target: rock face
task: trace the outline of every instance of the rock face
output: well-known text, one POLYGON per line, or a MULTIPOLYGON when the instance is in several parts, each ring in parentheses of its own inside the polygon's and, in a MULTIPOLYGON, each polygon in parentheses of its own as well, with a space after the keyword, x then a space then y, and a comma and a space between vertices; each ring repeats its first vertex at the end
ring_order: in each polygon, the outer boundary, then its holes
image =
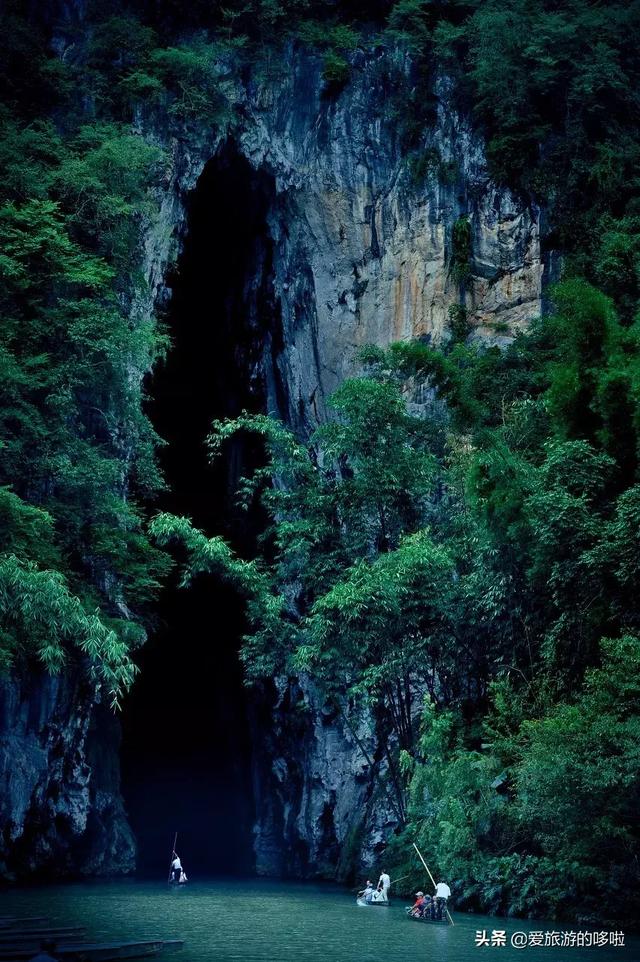
POLYGON ((399 823, 375 725, 369 717, 349 718, 347 706, 325 703, 309 679, 281 679, 266 691, 257 692, 253 710, 254 748, 255 838, 256 872, 261 875, 281 875, 298 877, 323 876, 342 879, 349 877, 357 865, 371 865, 383 849, 387 835, 399 823))
MULTIPOLYGON (((159 220, 147 237, 147 270, 155 296, 162 295, 166 266, 173 258, 184 223, 185 195, 194 187, 205 164, 230 143, 253 167, 274 177, 276 195, 268 219, 274 255, 271 282, 280 315, 279 348, 274 358, 271 343, 265 346, 261 375, 267 381, 267 406, 301 429, 326 417, 324 400, 353 369, 356 352, 365 343, 384 345, 400 339, 423 337, 436 341, 449 337, 449 310, 463 304, 474 336, 502 343, 541 311, 542 281, 538 209, 490 182, 481 140, 452 106, 452 92, 445 78, 436 83, 437 115, 417 153, 438 159, 418 184, 412 175, 398 130, 384 115, 391 73, 410 74, 410 65, 400 54, 363 56, 354 66, 351 82, 337 99, 324 97, 320 61, 309 54, 292 51, 287 73, 268 83, 239 85, 221 63, 221 80, 233 120, 221 129, 169 141, 172 156, 159 220), (454 225, 462 216, 468 219, 471 235, 468 272, 463 289, 451 269, 454 225), (273 377, 286 387, 286 411, 273 389, 273 377)), ((140 118, 141 130, 149 130, 149 119, 140 118)), ((155 135, 167 146, 162 130, 155 135)))
MULTIPOLYGON (((273 80, 238 80, 229 64, 220 63, 220 85, 228 102, 228 120, 214 126, 201 119, 179 130, 169 129, 163 116, 140 113, 136 123, 144 136, 166 148, 169 160, 158 195, 159 215, 146 231, 143 265, 150 287, 133 306, 133 316, 146 317, 168 298, 167 276, 188 227, 188 200, 206 164, 232 163, 234 154, 272 184, 267 215, 269 258, 262 258, 259 278, 247 276, 247 291, 268 287, 272 311, 267 325, 247 313, 255 348, 237 360, 265 407, 305 435, 326 417, 326 398, 355 367, 357 350, 366 343, 384 344, 417 336, 438 341, 450 336, 450 310, 463 306, 474 337, 501 343, 541 311, 542 281, 538 210, 489 180, 481 139, 456 111, 446 78, 436 82, 436 113, 418 152, 435 160, 420 181, 412 175, 395 121, 385 116, 392 75, 410 79, 411 65, 402 53, 358 54, 351 81, 339 96, 325 97, 319 59, 312 54, 292 49, 286 67, 273 80), (452 269, 454 225, 466 217, 471 235, 463 283, 452 269)), ((256 695, 254 718, 255 853, 258 873, 304 875, 346 873, 351 862, 371 863, 397 819, 385 782, 387 772, 372 720, 349 720, 344 710, 324 704, 308 679, 279 679, 256 695)), ((95 691, 78 681, 35 678, 27 688, 12 680, 1 687, 0 765, 2 831, 8 872, 99 873, 132 869, 135 849, 119 796, 116 725, 96 699, 95 691)))
MULTIPOLYGON (((370 342, 383 346, 400 339, 423 337, 437 342, 450 337, 450 312, 463 306, 473 337, 503 344, 541 311, 543 269, 540 253, 539 213, 535 207, 490 181, 481 140, 452 106, 452 92, 445 78, 436 83, 437 112, 420 150, 438 163, 418 184, 411 174, 397 129, 384 115, 391 74, 410 75, 410 65, 401 55, 373 54, 355 61, 351 82, 338 98, 325 98, 319 60, 309 53, 292 51, 286 74, 271 82, 239 84, 223 63, 219 71, 233 121, 223 128, 169 140, 156 125, 155 135, 171 155, 158 223, 147 233, 147 271, 154 301, 165 299, 164 277, 186 227, 185 204, 206 163, 229 163, 229 148, 273 184, 267 217, 270 255, 260 276, 247 276, 247 322, 259 343, 251 354, 238 360, 266 408, 305 435, 326 417, 326 397, 354 370, 358 348, 370 342), (452 269, 454 226, 463 218, 468 222, 469 244, 463 284, 452 269), (274 310, 266 325, 254 316, 251 291, 268 286, 274 310)), ((372 720, 348 720, 347 712, 325 705, 307 678, 279 679, 256 696, 254 719, 255 854, 258 873, 304 876, 344 874, 375 861, 397 819, 388 784, 388 770, 372 720)), ((140 118, 141 130, 150 133, 149 119, 140 118)))
POLYGON ((135 865, 135 841, 127 823, 119 791, 118 730, 114 715, 101 703, 95 688, 80 676, 53 677, 33 672, 25 682, 7 678, 0 681, 0 830, 3 836, 0 875, 7 878, 56 877, 126 873, 135 865))

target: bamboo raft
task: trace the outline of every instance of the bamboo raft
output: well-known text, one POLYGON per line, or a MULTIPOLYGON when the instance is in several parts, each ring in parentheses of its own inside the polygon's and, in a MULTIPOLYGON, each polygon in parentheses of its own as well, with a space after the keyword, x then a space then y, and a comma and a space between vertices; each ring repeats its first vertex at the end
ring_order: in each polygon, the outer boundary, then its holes
POLYGON ((40 949, 43 943, 50 942, 55 943, 53 954, 63 962, 114 962, 121 960, 146 958, 181 950, 184 945, 184 940, 148 939, 96 942, 87 940, 85 926, 51 926, 48 919, 43 917, 27 919, 22 918, 2 917, 0 921, 0 962, 23 962, 32 958, 40 949))
POLYGON ((444 915, 440 918, 432 918, 429 916, 417 916, 412 914, 412 908, 408 906, 405 910, 408 918, 413 921, 420 922, 428 924, 443 925, 449 926, 450 923, 448 918, 444 915))

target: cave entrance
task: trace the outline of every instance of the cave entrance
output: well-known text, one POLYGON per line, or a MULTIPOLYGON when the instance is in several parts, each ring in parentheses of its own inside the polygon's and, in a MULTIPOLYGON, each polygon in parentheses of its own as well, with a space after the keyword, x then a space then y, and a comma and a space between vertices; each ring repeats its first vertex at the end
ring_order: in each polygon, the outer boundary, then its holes
MULTIPOLYGON (((272 295, 272 244, 266 219, 275 197, 275 184, 269 174, 255 171, 233 147, 228 147, 207 164, 187 203, 187 233, 174 275, 168 281, 171 290, 166 319, 172 343, 167 362, 156 371, 148 386, 150 415, 157 431, 167 443, 160 456, 169 488, 161 499, 161 509, 188 516, 209 535, 222 533, 238 547, 250 548, 261 519, 243 516, 233 508, 232 490, 239 473, 260 455, 245 442, 234 445, 215 469, 209 464, 204 443, 213 419, 238 414, 242 409, 265 410, 263 354, 278 328, 277 308, 272 295)), ((237 652, 243 630, 243 605, 230 588, 207 578, 184 590, 171 583, 163 592, 158 608, 158 627, 140 654, 140 673, 123 712, 122 774, 125 803, 139 846, 138 871, 156 876, 166 870, 174 830, 179 832, 179 851, 193 874, 246 874, 253 871, 252 830, 254 814, 249 708, 237 652)))

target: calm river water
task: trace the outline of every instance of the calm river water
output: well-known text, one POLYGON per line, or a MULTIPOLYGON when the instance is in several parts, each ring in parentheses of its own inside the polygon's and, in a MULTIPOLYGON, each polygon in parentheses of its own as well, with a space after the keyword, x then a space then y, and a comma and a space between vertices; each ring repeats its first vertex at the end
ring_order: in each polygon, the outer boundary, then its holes
POLYGON ((408 921, 404 914, 405 899, 397 898, 389 908, 358 907, 350 893, 336 887, 248 880, 191 881, 183 890, 169 889, 165 884, 137 881, 80 884, 8 891, 0 895, 0 914, 45 915, 65 923, 85 923, 91 937, 103 939, 146 937, 184 938, 188 944, 180 954, 166 957, 177 962, 396 962, 548 962, 640 962, 640 938, 627 936, 624 947, 546 947, 476 946, 476 932, 485 930, 489 939, 494 930, 506 930, 507 943, 514 932, 578 930, 576 926, 528 922, 454 913, 455 928, 432 926, 408 921))

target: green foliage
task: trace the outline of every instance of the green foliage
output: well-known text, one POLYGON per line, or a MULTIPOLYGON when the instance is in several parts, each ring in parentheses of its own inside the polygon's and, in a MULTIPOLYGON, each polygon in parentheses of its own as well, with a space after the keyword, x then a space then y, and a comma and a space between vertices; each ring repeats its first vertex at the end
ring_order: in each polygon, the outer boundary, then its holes
POLYGON ((322 74, 326 91, 332 93, 336 93, 345 86, 351 76, 351 69, 348 56, 356 49, 360 42, 360 33, 348 25, 339 23, 335 24, 320 23, 314 20, 305 20, 296 26, 296 36, 300 41, 323 51, 323 70, 322 74))
POLYGON ((602 641, 602 667, 589 671, 575 700, 557 702, 545 688, 545 679, 535 679, 535 698, 530 689, 524 699, 511 684, 494 685, 492 707, 485 722, 486 741, 481 750, 467 746, 468 737, 453 712, 437 712, 431 703, 426 706, 420 748, 424 760, 414 767, 410 790, 410 828, 394 845, 399 854, 415 835, 429 862, 452 880, 460 903, 500 913, 559 918, 569 913, 586 921, 615 924, 633 916, 633 893, 638 881, 636 858, 640 842, 634 816, 638 801, 640 758, 640 643, 634 636, 602 641), (600 894, 604 885, 611 894, 604 905, 600 894))
POLYGON ((596 254, 594 265, 594 276, 599 288, 617 301, 624 322, 631 322, 635 313, 640 295, 640 218, 636 215, 615 219, 609 216, 603 217, 599 225, 600 242, 596 254))
POLYGON ((348 81, 350 74, 350 65, 343 55, 338 53, 333 50, 328 50, 324 57, 323 74, 323 78, 328 88, 333 89, 338 89, 344 86, 348 81))
POLYGON ((467 311, 463 305, 458 304, 450 306, 448 314, 451 334, 453 342, 465 341, 471 330, 471 326, 468 317, 467 311))
POLYGON ((638 832, 632 814, 640 792, 637 688, 640 662, 637 634, 640 626, 634 600, 638 585, 637 380, 640 364, 635 333, 620 323, 610 300, 584 282, 573 280, 554 291, 555 311, 502 353, 455 345, 445 356, 422 346, 399 346, 384 354, 369 351, 368 361, 380 370, 395 365, 411 378, 424 378, 447 398, 451 415, 449 487, 461 491, 471 517, 449 529, 449 551, 459 542, 459 577, 452 619, 455 632, 476 650, 477 666, 486 673, 491 709, 479 698, 473 711, 440 691, 423 718, 423 737, 404 766, 411 774, 407 831, 394 844, 399 859, 410 838, 417 837, 431 861, 454 881, 460 904, 502 913, 601 920, 604 910, 611 923, 633 917, 628 893, 637 885, 638 832), (614 895, 602 909, 602 881, 614 895))
POLYGON ((450 270, 452 278, 462 286, 470 276, 470 261, 472 250, 472 242, 471 225, 467 216, 462 216, 455 221, 452 230, 450 270))
POLYGON ((91 673, 108 691, 115 707, 122 692, 130 686, 136 670, 130 658, 129 650, 136 636, 130 626, 124 626, 122 631, 105 623, 98 612, 88 612, 79 598, 70 593, 64 578, 59 571, 39 570, 34 563, 20 561, 9 553, 0 557, 0 664, 5 668, 12 666, 14 659, 35 656, 52 673, 58 673, 66 664, 68 646, 76 647, 89 664, 91 673))
MULTIPOLYGON (((397 0, 389 11, 385 35, 394 43, 399 40, 412 51, 421 87, 426 73, 431 88, 433 65, 444 65, 448 76, 456 78, 456 96, 463 112, 470 106, 487 139, 487 155, 494 178, 534 195, 544 202, 551 231, 547 244, 572 254, 572 270, 593 280, 615 299, 624 321, 630 322, 638 307, 636 259, 638 243, 638 159, 640 155, 637 96, 640 66, 632 40, 640 22, 639 4, 617 1, 603 6, 576 0, 560 5, 541 0, 496 0, 450 3, 397 0)), ((412 147, 421 144, 428 121, 423 112, 424 95, 416 102, 405 92, 406 127, 418 124, 412 147)))
MULTIPOLYGON (((436 646, 446 637, 447 591, 453 568, 444 546, 437 544, 423 528, 436 477, 436 462, 429 448, 430 431, 424 421, 409 414, 397 379, 358 378, 346 381, 331 400, 336 419, 320 427, 307 446, 297 441, 288 429, 269 416, 242 415, 238 420, 215 423, 210 442, 214 456, 236 432, 254 432, 264 440, 266 464, 242 485, 239 495, 245 504, 258 495, 270 520, 258 561, 242 562, 218 539, 207 540, 181 519, 162 518, 153 524, 156 536, 180 538, 188 552, 187 580, 204 570, 223 571, 248 597, 249 631, 242 651, 249 679, 288 670, 312 673, 331 698, 347 691, 354 705, 375 712, 405 745, 413 744, 412 707, 415 680, 429 674, 436 646)), ((397 783, 395 802, 400 817, 403 811, 403 792, 397 783)))
POLYGON ((34 559, 46 567, 53 567, 60 564, 60 556, 54 542, 53 519, 47 512, 25 502, 7 487, 2 487, 0 491, 0 550, 3 554, 11 554, 22 561, 34 559))
POLYGON ((555 310, 503 351, 452 341, 443 353, 418 342, 362 351, 363 376, 345 382, 330 401, 335 416, 305 446, 272 417, 247 415, 215 425, 210 444, 215 454, 236 432, 255 431, 265 440, 265 465, 240 487, 244 504, 259 496, 271 522, 257 559, 242 562, 222 543, 192 532, 185 519, 162 521, 188 548, 187 577, 208 570, 223 571, 246 595, 250 623, 242 654, 250 679, 283 670, 309 673, 332 701, 366 709, 375 720, 387 762, 387 792, 404 831, 392 845, 392 858, 402 859, 409 839, 417 837, 438 869, 453 879, 460 904, 497 912, 594 917, 603 881, 621 897, 607 909, 611 922, 631 916, 623 879, 637 878, 638 835, 631 813, 638 800, 638 614, 634 599, 640 583, 640 499, 637 481, 637 381, 640 363, 635 331, 621 324, 610 299, 583 281, 569 280, 554 291, 555 310), (428 419, 411 413, 414 398, 432 394, 428 419), (414 694, 427 690, 429 703, 419 726, 414 694), (615 410, 631 412, 623 431, 615 410), (583 812, 594 830, 585 838, 583 812))
POLYGON ((148 540, 137 500, 151 496, 161 485, 154 452, 157 439, 142 409, 142 377, 166 345, 151 318, 138 317, 132 307, 143 283, 136 272, 142 229, 155 214, 149 188, 155 183, 162 155, 116 116, 115 80, 150 53, 155 35, 131 17, 97 24, 85 51, 74 60, 74 68, 104 113, 88 121, 70 104, 68 78, 50 69, 51 55, 35 25, 31 31, 31 71, 60 86, 51 103, 67 101, 65 127, 30 117, 31 77, 19 67, 1 82, 13 90, 11 109, 3 108, 0 154, 5 174, 0 195, 0 305, 4 317, 0 337, 0 513, 3 523, 0 556, 2 579, 0 651, 4 667, 39 663, 51 671, 76 661, 87 665, 116 701, 134 677, 129 650, 142 640, 146 605, 154 598, 169 561, 148 540))
POLYGON ((219 51, 214 45, 202 42, 193 42, 183 46, 158 49, 153 52, 150 59, 152 70, 171 93, 171 101, 168 109, 170 114, 181 120, 194 118, 219 124, 228 120, 228 108, 223 86, 220 80, 217 62, 219 51))
POLYGON ((153 211, 147 192, 161 160, 161 152, 143 141, 142 137, 124 131, 111 123, 81 127, 69 146, 69 153, 52 177, 52 188, 68 215, 68 222, 75 234, 107 259, 121 277, 126 276, 129 260, 137 248, 142 223, 153 211))
POLYGON ((513 775, 521 811, 518 817, 534 831, 544 852, 553 857, 581 862, 590 867, 594 878, 602 871, 612 872, 616 889, 622 893, 627 887, 619 863, 625 863, 639 843, 632 817, 638 803, 640 758, 640 641, 636 637, 625 636, 619 639, 602 641, 602 667, 588 672, 581 692, 575 702, 554 706, 544 718, 524 721, 521 728, 522 758, 513 775), (588 833, 580 830, 574 815, 577 806, 589 829, 588 833))
POLYGON ((398 0, 392 7, 388 20, 388 32, 390 36, 405 43, 413 52, 420 53, 429 40, 433 13, 433 8, 431 0, 398 0))

